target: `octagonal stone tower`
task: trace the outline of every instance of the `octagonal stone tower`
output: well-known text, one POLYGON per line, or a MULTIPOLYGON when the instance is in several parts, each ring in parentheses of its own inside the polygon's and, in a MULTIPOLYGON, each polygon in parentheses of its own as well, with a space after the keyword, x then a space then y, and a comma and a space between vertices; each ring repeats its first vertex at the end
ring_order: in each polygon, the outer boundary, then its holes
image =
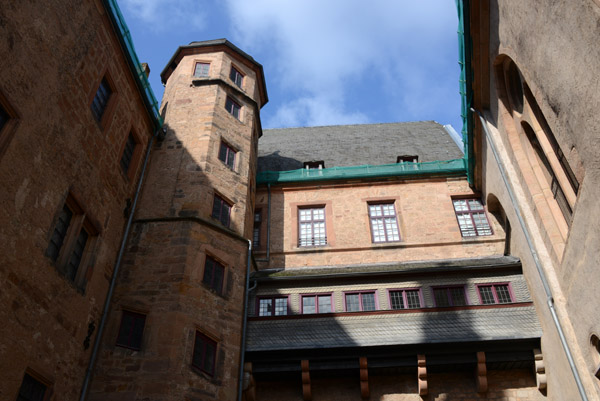
POLYGON ((178 48, 160 77, 166 86, 162 106, 166 136, 154 149, 116 290, 90 394, 90 400, 197 400, 201 399, 234 400, 237 394, 249 238, 252 234, 258 137, 262 134, 259 110, 268 101, 262 66, 226 39, 192 43, 178 48))

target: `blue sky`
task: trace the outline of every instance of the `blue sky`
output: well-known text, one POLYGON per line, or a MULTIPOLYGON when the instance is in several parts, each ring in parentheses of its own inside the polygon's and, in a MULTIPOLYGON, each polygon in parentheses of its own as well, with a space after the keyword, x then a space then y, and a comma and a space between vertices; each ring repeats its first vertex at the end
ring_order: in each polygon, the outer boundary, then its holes
POLYGON ((261 110, 263 128, 434 120, 442 124, 451 124, 457 131, 461 130, 457 30, 458 20, 454 0, 374 0, 368 1, 346 0, 119 0, 119 4, 131 31, 139 59, 150 64, 150 81, 157 98, 161 100, 163 90, 159 75, 177 47, 195 41, 226 38, 256 59, 264 67, 270 102, 261 110))

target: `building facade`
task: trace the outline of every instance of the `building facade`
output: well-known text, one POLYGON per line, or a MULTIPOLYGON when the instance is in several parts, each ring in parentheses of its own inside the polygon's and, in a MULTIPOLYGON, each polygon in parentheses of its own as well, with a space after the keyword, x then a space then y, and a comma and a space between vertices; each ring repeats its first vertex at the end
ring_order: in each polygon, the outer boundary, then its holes
POLYGON ((599 400, 600 330, 595 277, 600 255, 597 194, 600 190, 598 92, 600 5, 597 0, 568 3, 458 0, 465 155, 439 123, 424 122, 262 130, 259 111, 268 100, 262 65, 226 40, 195 42, 179 47, 160 75, 166 88, 159 111, 124 24, 115 0, 51 0, 39 8, 17 2, 0 9, 0 116, 0 282, 0 369, 0 398, 11 400, 381 400, 556 400, 599 400))

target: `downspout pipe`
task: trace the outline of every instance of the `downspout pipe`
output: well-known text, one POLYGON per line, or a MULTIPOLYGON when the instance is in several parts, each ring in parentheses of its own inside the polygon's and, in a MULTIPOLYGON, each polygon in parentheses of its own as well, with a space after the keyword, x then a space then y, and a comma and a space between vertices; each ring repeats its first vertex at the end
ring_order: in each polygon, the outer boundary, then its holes
POLYGON ((267 183, 268 196, 267 215, 267 236, 266 253, 266 257, 262 259, 256 259, 256 261, 265 262, 269 262, 270 260, 270 243, 271 221, 271 183, 267 183))
POLYGON ((582 400, 588 401, 587 395, 567 341, 556 311, 552 292, 540 260, 534 246, 533 241, 526 226, 518 203, 516 197, 508 180, 504 166, 501 161, 494 143, 487 128, 487 122, 480 112, 471 107, 470 110, 478 115, 489 145, 491 149, 497 164, 503 181, 505 185, 518 220, 525 237, 546 295, 546 301, 559 336, 561 344, 566 356, 582 400))
POLYGON ((246 342, 247 320, 247 312, 249 299, 249 295, 250 291, 255 288, 249 288, 250 276, 251 253, 252 251, 252 241, 248 239, 247 259, 245 291, 243 314, 243 321, 241 341, 240 354, 240 366, 239 370, 238 393, 238 401, 242 400, 244 372, 245 356, 246 342))
POLYGON ((116 262, 114 267, 108 292, 106 297, 100 322, 94 342, 93 350, 87 368, 79 400, 84 401, 86 400, 93 370, 101 343, 103 333, 108 317, 110 306, 122 260, 127 242, 136 208, 137 203, 143 182, 147 167, 152 147, 155 140, 161 131, 159 126, 156 130, 148 145, 146 152, 142 169, 135 193, 133 202, 125 230, 116 262))

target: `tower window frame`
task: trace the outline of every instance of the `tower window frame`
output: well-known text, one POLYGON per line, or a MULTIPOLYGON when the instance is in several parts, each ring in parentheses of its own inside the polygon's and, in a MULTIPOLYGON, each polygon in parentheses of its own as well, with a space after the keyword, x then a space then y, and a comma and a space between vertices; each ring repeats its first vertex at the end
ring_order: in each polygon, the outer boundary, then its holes
POLYGON ((235 172, 235 164, 236 160, 237 152, 234 148, 222 140, 220 143, 219 150, 218 158, 229 168, 235 172))
POLYGON ((121 322, 115 345, 132 350, 141 350, 142 346, 143 334, 145 329, 146 315, 144 314, 127 310, 122 310, 121 322))
POLYGON ((218 194, 214 194, 213 207, 212 211, 211 216, 220 222, 224 227, 230 227, 231 219, 231 212, 233 205, 218 194))
POLYGON ((140 154, 140 142, 139 140, 133 131, 130 131, 124 144, 123 149, 119 163, 121 170, 128 179, 132 179, 135 175, 137 169, 133 166, 137 165, 140 154))
POLYGON ((90 104, 90 109, 94 118, 99 125, 103 128, 105 124, 104 123, 108 114, 110 104, 111 104, 115 94, 114 88, 109 77, 106 73, 102 78, 96 89, 95 93, 90 104))
POLYGON ((195 335, 191 366, 212 377, 215 375, 216 367, 216 361, 218 345, 218 342, 197 330, 195 335))
POLYGON ((237 68, 232 65, 231 68, 229 76, 230 80, 237 86, 240 88, 244 87, 243 86, 244 76, 237 68))
POLYGON ((204 78, 209 77, 210 67, 210 62, 196 61, 194 64, 193 77, 198 78, 204 78))
POLYGON ((225 274, 226 270, 224 265, 211 256, 206 254, 203 276, 202 282, 207 286, 216 292, 217 294, 222 295, 224 286, 225 278, 225 274))
POLYGON ((241 110, 242 106, 236 101, 229 96, 227 96, 225 104, 225 108, 229 114, 230 114, 234 117, 239 120, 241 120, 241 110))
POLYGON ((52 395, 52 383, 36 374, 28 369, 27 369, 23 376, 17 397, 17 401, 48 401, 52 395))

